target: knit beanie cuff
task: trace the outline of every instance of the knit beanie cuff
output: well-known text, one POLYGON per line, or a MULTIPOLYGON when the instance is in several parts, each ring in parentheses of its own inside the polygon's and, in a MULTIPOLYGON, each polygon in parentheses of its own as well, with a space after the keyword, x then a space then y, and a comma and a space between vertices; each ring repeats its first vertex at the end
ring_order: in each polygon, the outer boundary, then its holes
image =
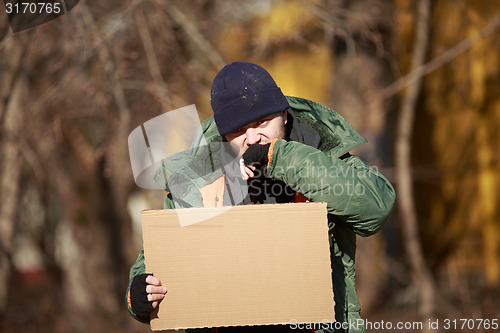
POLYGON ((220 134, 223 136, 236 130, 267 115, 286 110, 289 108, 289 103, 279 87, 254 92, 242 96, 225 105, 214 113, 214 119, 220 134))

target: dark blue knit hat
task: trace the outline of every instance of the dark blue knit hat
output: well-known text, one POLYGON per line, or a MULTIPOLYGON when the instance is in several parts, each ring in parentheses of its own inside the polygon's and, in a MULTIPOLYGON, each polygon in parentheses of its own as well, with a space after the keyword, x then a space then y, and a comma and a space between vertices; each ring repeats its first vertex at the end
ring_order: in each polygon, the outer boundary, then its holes
POLYGON ((238 129, 269 114, 284 111, 290 107, 287 100, 269 73, 264 69, 258 65, 246 62, 233 62, 222 69, 215 77, 212 85, 211 94, 211 103, 214 114, 214 119, 220 134, 225 135, 238 129))

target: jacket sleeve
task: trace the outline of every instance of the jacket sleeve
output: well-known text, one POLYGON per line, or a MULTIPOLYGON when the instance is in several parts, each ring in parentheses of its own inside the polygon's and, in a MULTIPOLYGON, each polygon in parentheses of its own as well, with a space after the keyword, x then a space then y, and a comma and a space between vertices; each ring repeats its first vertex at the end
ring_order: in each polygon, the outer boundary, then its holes
POLYGON ((270 177, 283 181, 294 190, 303 194, 312 201, 321 202, 326 202, 328 213, 335 216, 338 223, 344 223, 356 233, 364 237, 374 234, 384 226, 390 216, 395 200, 395 191, 391 184, 382 174, 366 165, 358 156, 350 155, 343 159, 331 155, 299 142, 280 140, 273 140, 269 152, 269 160, 267 172, 270 177))
MULTIPOLYGON (((145 250, 141 249, 137 258, 135 262, 131 267, 129 273, 129 282, 126 293, 126 305, 129 312, 137 321, 146 322, 139 319, 133 311, 131 307, 130 293, 130 289, 132 282, 133 278, 137 275, 145 273, 145 260, 144 251, 145 250)), ((164 201, 164 209, 168 209, 175 208, 170 194, 167 194, 164 201)))
POLYGON ((145 273, 144 255, 144 251, 142 248, 135 262, 130 269, 129 276, 129 283, 127 288, 126 297, 126 305, 129 312, 136 320, 143 322, 146 322, 141 320, 140 320, 133 311, 131 306, 130 291, 131 286, 133 278, 137 275, 145 273))

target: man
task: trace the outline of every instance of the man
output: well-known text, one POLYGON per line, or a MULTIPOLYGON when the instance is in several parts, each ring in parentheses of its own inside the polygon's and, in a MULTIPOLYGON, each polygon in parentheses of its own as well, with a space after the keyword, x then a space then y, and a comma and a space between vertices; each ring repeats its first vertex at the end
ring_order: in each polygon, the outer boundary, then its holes
MULTIPOLYGON (((165 200, 165 208, 200 206, 294 202, 309 200, 327 203, 334 289, 336 322, 345 323, 339 332, 363 332, 364 328, 360 324, 360 307, 356 292, 354 266, 356 242, 356 234, 366 237, 375 233, 384 226, 391 212, 395 198, 394 189, 384 176, 369 167, 357 157, 347 152, 365 141, 345 119, 329 108, 311 101, 294 97, 285 97, 272 78, 264 69, 254 64, 243 62, 236 62, 224 67, 215 77, 211 92, 211 104, 215 115, 203 123, 189 154, 182 154, 166 161, 155 179, 169 191, 165 200), (236 159, 242 155, 237 173, 227 167, 228 155, 236 159), (231 149, 206 148, 217 142, 230 144, 231 149), (349 325, 355 322, 359 325, 349 325)), ((167 290, 157 278, 145 272, 143 250, 130 272, 130 282, 127 295, 129 311, 135 318, 144 322, 149 321, 149 314, 167 294, 167 290)))

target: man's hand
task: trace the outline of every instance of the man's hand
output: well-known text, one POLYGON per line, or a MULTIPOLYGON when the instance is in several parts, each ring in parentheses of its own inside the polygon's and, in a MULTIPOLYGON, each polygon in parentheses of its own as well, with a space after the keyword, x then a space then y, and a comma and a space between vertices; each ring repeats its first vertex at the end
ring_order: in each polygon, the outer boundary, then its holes
POLYGON ((150 274, 141 274, 134 277, 130 289, 131 308, 138 318, 144 320, 149 320, 150 314, 157 305, 160 300, 164 298, 166 292, 167 292, 166 288, 162 287, 161 281, 152 275, 150 274))
POLYGON ((265 167, 268 162, 268 154, 270 146, 270 143, 262 145, 260 144, 255 144, 250 146, 245 152, 242 157, 240 161, 240 166, 242 177, 245 180, 254 177, 254 171, 258 168, 265 167))

